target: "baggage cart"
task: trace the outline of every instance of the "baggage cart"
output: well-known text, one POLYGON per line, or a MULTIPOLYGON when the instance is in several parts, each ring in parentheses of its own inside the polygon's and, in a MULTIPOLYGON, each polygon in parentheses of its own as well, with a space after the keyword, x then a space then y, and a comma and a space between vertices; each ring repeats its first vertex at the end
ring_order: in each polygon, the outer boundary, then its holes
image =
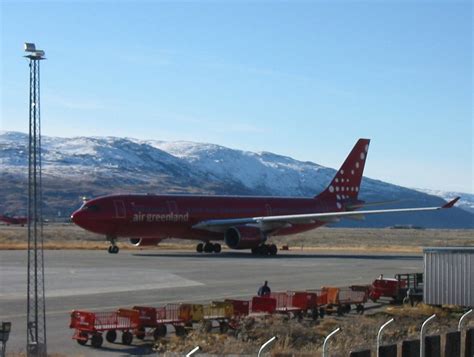
POLYGON ((167 305, 160 307, 133 306, 133 310, 138 311, 139 317, 139 325, 135 331, 136 338, 143 339, 148 335, 152 335, 155 340, 166 335, 168 330, 168 326, 173 326, 176 336, 182 336, 186 334, 185 324, 188 323, 190 318, 187 312, 181 304, 167 304, 167 305))
POLYGON ((108 312, 95 312, 75 310, 71 312, 70 318, 70 328, 76 329, 72 338, 76 340, 81 345, 86 345, 90 339, 92 347, 99 348, 103 345, 103 337, 102 335, 105 331, 107 341, 111 343, 115 342, 117 335, 117 331, 122 331, 122 343, 129 346, 133 340, 133 336, 132 331, 136 329, 139 325, 139 316, 137 311, 128 309, 118 309, 120 310, 108 312))
POLYGON ((327 305, 325 309, 326 313, 330 314, 334 312, 341 316, 345 313, 349 313, 351 310, 351 306, 355 304, 357 313, 363 314, 364 310, 364 305, 367 301, 368 297, 368 290, 364 289, 360 289, 348 287, 324 287, 320 290, 327 293, 327 305))

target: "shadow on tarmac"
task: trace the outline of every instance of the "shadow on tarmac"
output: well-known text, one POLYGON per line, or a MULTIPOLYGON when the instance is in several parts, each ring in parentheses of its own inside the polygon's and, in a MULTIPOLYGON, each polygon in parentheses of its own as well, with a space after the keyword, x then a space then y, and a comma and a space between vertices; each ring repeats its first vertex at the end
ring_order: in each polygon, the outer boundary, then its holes
POLYGON ((424 259, 421 255, 392 255, 382 254, 378 255, 362 254, 296 254, 292 253, 288 254, 282 254, 274 256, 268 256, 264 257, 245 252, 222 252, 218 254, 210 253, 169 252, 161 252, 157 253, 133 253, 134 256, 147 257, 170 257, 183 258, 187 257, 189 258, 216 259, 222 258, 227 259, 264 259, 268 260, 291 259, 348 259, 371 260, 399 260, 416 261, 424 259))

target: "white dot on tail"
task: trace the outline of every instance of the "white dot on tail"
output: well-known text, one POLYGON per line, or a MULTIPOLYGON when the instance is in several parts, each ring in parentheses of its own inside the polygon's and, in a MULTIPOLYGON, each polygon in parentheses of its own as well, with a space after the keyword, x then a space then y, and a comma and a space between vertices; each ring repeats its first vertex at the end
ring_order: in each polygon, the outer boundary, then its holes
POLYGON ((337 202, 337 208, 339 209, 343 208, 342 207, 341 203, 337 202))
POLYGON ((358 169, 360 166, 359 162, 356 162, 355 165, 356 168, 358 169))
POLYGON ((355 173, 355 171, 353 170, 351 170, 351 174, 354 175, 355 173))
POLYGON ((335 182, 338 183, 339 181, 339 179, 337 178, 335 178, 335 182))
POLYGON ((355 187, 356 192, 360 191, 359 190, 359 188, 357 187, 355 187))
POLYGON ((340 200, 341 199, 340 195, 336 195, 337 199, 340 200))
POLYGON ((367 154, 369 147, 369 145, 365 145, 365 151, 367 154))
POLYGON ((345 191, 343 190, 345 189, 343 185, 341 188, 341 191, 345 191))
POLYGON ((365 158, 365 153, 361 153, 360 156, 361 160, 364 160, 365 158))
POLYGON ((329 190, 331 193, 334 192, 334 188, 331 184, 331 186, 329 186, 329 190))
POLYGON ((344 173, 344 170, 340 170, 341 175, 345 174, 344 173))
POLYGON ((337 186, 335 188, 337 193, 338 191, 339 193, 339 187, 337 186))

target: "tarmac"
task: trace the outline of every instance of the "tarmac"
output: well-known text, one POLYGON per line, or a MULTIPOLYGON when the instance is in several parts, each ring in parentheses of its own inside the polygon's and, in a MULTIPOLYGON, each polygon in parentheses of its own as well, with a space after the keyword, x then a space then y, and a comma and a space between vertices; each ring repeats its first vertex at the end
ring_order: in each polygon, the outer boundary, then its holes
MULTIPOLYGON (((123 250, 116 255, 103 251, 71 250, 59 250, 45 251, 45 273, 47 324, 47 340, 48 352, 71 356, 105 356, 156 355, 151 348, 153 342, 134 340, 131 346, 105 342, 100 350, 88 346, 81 346, 71 339, 74 330, 69 329, 70 311, 77 309, 100 311, 110 311, 120 307, 130 307, 134 305, 157 306, 173 302, 204 302, 226 298, 248 298, 256 294, 258 287, 267 279, 272 291, 317 289, 323 286, 340 286, 369 283, 383 273, 386 278, 398 273, 423 271, 423 256, 415 254, 392 254, 388 253, 370 254, 345 252, 327 253, 300 251, 279 252, 275 257, 257 257, 246 251, 224 251, 219 254, 200 254, 188 251, 133 250, 123 250)), ((26 251, 0 251, 0 321, 12 321, 12 329, 6 352, 24 352, 26 348, 26 298, 27 260, 26 251)))

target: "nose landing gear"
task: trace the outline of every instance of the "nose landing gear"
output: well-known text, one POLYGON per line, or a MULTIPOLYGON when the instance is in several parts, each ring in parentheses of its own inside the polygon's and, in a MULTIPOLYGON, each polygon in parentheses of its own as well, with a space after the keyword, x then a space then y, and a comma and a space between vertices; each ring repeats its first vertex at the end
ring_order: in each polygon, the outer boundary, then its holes
POLYGON ((108 248, 108 253, 111 254, 117 254, 119 252, 119 248, 116 244, 116 237, 107 237, 107 240, 110 241, 111 245, 108 248))

